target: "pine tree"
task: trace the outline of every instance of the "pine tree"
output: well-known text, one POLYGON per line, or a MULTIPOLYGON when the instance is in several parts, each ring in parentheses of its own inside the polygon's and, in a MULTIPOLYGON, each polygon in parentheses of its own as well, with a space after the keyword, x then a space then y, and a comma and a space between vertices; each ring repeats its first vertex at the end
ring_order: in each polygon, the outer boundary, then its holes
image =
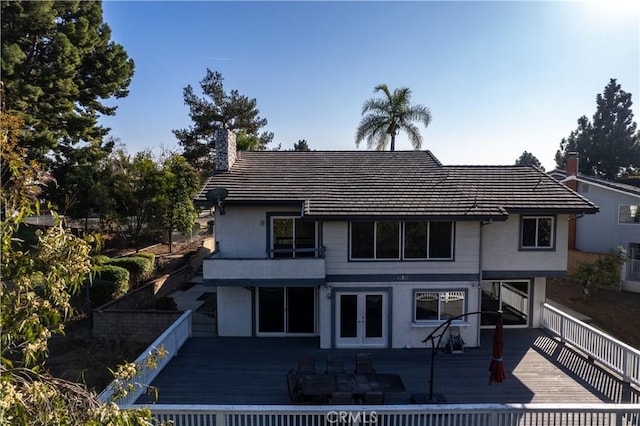
POLYGON ((113 97, 119 98, 127 95, 135 66, 122 46, 112 41, 110 28, 103 22, 102 3, 94 1, 3 1, 1 7, 2 79, 5 87, 7 109, 21 118, 30 131, 20 136, 20 144, 29 150, 29 156, 42 162, 47 159, 46 154, 58 153, 60 146, 72 146, 80 142, 100 142, 109 131, 98 123, 99 115, 113 115, 117 107, 104 105, 103 100, 113 97))
POLYGON ((640 168, 640 132, 635 131, 637 127, 633 119, 631 94, 623 91, 615 79, 611 79, 604 92, 596 97, 597 109, 591 122, 585 115, 579 118, 577 128, 567 138, 563 138, 560 144, 560 149, 556 154, 556 165, 561 168, 565 167, 567 152, 577 152, 580 158, 579 169, 581 173, 613 179, 631 172, 640 168))

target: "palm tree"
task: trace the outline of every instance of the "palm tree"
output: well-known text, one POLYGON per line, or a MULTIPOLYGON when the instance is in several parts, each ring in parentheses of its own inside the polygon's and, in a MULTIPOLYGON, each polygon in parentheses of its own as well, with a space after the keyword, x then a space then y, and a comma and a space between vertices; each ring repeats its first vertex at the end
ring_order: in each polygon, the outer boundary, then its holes
POLYGON ((375 144, 376 150, 385 150, 390 137, 391 145, 391 151, 395 151, 395 138, 401 129, 406 131, 414 149, 420 149, 422 144, 422 138, 414 121, 420 121, 426 128, 431 120, 431 114, 427 107, 420 105, 411 105, 410 100, 411 90, 405 87, 395 89, 391 94, 386 84, 381 84, 375 87, 374 92, 383 91, 387 99, 373 98, 368 100, 363 104, 362 115, 369 113, 362 118, 356 133, 356 147, 362 140, 367 139, 367 146, 370 150, 375 144))

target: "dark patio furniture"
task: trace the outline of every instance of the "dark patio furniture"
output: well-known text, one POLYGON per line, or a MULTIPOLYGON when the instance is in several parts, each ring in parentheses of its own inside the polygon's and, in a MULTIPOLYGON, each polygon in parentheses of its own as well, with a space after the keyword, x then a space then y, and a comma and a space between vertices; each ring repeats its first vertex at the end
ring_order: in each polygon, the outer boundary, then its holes
POLYGON ((350 392, 346 392, 336 391, 338 392, 333 392, 331 396, 331 404, 337 404, 335 405, 344 404, 353 404, 354 402, 354 397, 352 393, 350 392))
POLYGON ((315 359, 310 356, 303 356, 299 358, 297 370, 298 375, 316 374, 315 359))
POLYGON ((384 404, 384 392, 376 391, 374 392, 367 392, 364 394, 363 401, 364 404, 373 404, 371 405, 378 404, 384 404))
POLYGON ((300 401, 299 388, 298 378, 297 374, 293 368, 288 371, 287 376, 287 383, 288 391, 291 402, 296 403, 300 401))
POLYGON ((341 374, 345 373, 344 366, 344 359, 342 355, 329 354, 327 357, 327 367, 326 372, 329 374, 341 374))
MULTIPOLYGON (((367 393, 379 393, 384 394, 386 392, 404 392, 405 388, 401 378, 398 374, 376 373, 370 374, 321 374, 301 375, 299 379, 299 392, 302 399, 314 402, 329 400, 332 398, 334 393, 348 393, 352 394, 353 399, 357 401, 363 401, 367 393)), ((382 402, 369 402, 373 404, 382 402)), ((376 401, 380 400, 379 396, 376 401)), ((384 395, 382 398, 384 402, 384 395)))
POLYGON ((368 374, 375 373, 375 369, 373 368, 372 353, 356 353, 356 374, 368 374))

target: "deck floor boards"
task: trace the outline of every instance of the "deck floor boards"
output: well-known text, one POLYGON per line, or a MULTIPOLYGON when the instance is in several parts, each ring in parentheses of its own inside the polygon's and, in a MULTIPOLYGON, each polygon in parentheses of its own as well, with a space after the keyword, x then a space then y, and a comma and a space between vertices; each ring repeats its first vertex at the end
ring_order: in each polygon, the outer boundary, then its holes
MULTIPOLYGON (((372 352, 376 371, 400 374, 407 392, 385 394, 385 404, 408 404, 413 393, 427 394, 431 349, 319 349, 319 338, 251 338, 229 337, 196 337, 189 340, 152 383, 159 391, 157 404, 249 404, 272 405, 289 404, 286 380, 287 370, 296 367, 299 356, 310 355, 316 359, 316 366, 319 371, 325 370, 327 355, 330 351, 344 356, 346 370, 354 371, 356 352, 372 352)), ((444 397, 447 403, 543 403, 640 402, 639 392, 540 330, 524 329, 506 329, 505 334, 505 350, 504 359, 508 379, 500 384, 488 385, 492 330, 482 330, 483 348, 466 348, 463 354, 438 353, 435 360, 434 392, 444 397)), ((136 403, 150 403, 154 400, 144 395, 136 403)))

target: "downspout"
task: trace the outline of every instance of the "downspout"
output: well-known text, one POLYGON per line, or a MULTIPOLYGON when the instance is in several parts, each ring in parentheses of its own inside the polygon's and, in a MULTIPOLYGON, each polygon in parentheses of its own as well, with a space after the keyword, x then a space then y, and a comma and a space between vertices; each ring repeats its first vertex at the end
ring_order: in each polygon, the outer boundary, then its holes
MULTIPOLYGON (((480 221, 479 240, 479 249, 478 272, 478 296, 477 307, 476 311, 482 311, 482 292, 483 270, 483 230, 484 226, 493 223, 491 219, 487 222, 480 221)), ((479 346, 481 345, 481 315, 478 320, 476 334, 477 338, 476 345, 479 346)))

